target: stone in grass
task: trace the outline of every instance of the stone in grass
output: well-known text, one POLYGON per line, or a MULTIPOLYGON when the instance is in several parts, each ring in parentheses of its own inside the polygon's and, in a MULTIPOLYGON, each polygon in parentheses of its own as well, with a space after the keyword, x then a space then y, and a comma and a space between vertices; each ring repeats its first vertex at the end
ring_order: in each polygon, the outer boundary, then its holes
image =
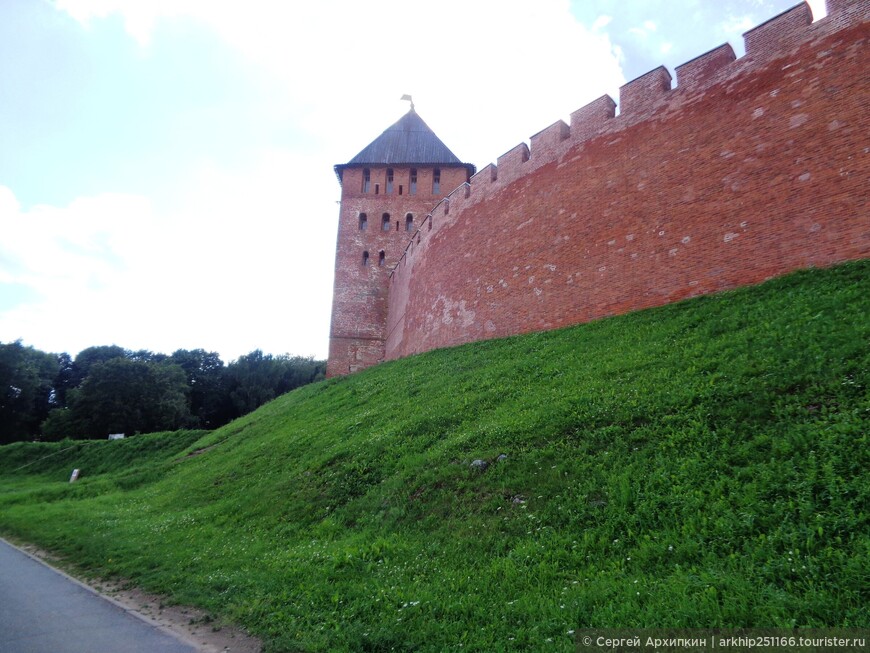
POLYGON ((481 472, 485 471, 488 468, 489 464, 488 462, 482 459, 476 459, 471 462, 471 468, 476 471, 481 472))
POLYGON ((505 461, 508 457, 507 454, 501 453, 497 458, 497 462, 501 462, 505 461))

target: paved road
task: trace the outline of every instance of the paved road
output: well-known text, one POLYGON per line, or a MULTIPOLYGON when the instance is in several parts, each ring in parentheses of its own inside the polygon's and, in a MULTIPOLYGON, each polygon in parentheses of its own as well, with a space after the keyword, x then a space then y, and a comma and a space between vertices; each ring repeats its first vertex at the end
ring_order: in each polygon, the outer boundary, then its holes
POLYGON ((29 557, 0 538, 0 652, 5 653, 197 653, 195 648, 176 639, 51 568, 29 557))

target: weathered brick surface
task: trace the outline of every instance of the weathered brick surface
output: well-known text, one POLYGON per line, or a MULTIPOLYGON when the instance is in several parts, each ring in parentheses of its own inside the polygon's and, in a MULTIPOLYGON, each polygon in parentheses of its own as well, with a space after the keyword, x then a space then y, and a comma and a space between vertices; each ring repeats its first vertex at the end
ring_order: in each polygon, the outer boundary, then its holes
POLYGON ((797 269, 870 257, 870 143, 867 0, 834 0, 826 19, 807 25, 800 6, 749 33, 752 54, 732 62, 728 50, 717 49, 688 70, 690 83, 668 91, 662 72, 653 71, 631 104, 613 118, 604 97, 574 114, 568 136, 558 123, 535 138, 530 156, 520 147, 508 151, 498 166, 484 168, 450 202, 449 213, 439 204, 405 253, 400 256, 386 294, 376 294, 374 305, 358 309, 377 321, 384 317, 387 359, 475 340, 554 328, 753 283, 797 269), (582 116, 592 117, 595 128, 584 128, 582 116))
POLYGON ((747 56, 756 59, 768 59, 779 56, 790 47, 797 45, 805 36, 807 27, 812 21, 812 12, 806 1, 786 11, 745 33, 744 38, 747 56))
POLYGON ((620 112, 624 115, 642 114, 649 113, 662 103, 671 89, 671 75, 663 65, 624 85, 620 89, 620 112))
POLYGON ((432 167, 418 167, 417 194, 410 195, 410 168, 394 167, 393 191, 387 194, 386 167, 370 167, 370 191, 363 193, 363 168, 345 168, 342 174, 342 195, 337 242, 334 289, 327 376, 346 374, 372 365, 384 359, 384 344, 386 332, 389 271, 399 259, 410 237, 420 226, 431 207, 448 192, 466 181, 466 169, 441 167, 441 193, 432 194, 432 167), (411 232, 406 231, 406 215, 413 215, 413 227, 411 232), (362 212, 366 215, 366 228, 361 231, 359 217, 362 212), (383 214, 389 214, 389 229, 383 230, 383 214), (368 265, 363 265, 363 252, 369 252, 368 265), (379 254, 384 251, 384 265, 380 265, 379 254))
POLYGON ((724 44, 676 68, 678 86, 682 91, 695 90, 710 80, 713 75, 735 60, 735 54, 732 47, 728 44, 724 44))

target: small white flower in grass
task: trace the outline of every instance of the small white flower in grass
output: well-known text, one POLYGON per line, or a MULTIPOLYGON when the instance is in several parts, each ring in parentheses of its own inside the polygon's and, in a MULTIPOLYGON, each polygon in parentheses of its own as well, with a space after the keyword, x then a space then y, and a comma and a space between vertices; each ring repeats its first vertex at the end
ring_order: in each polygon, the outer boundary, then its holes
POLYGON ((573 635, 575 632, 575 630, 571 629, 573 630, 568 630, 566 634, 571 635, 573 635))

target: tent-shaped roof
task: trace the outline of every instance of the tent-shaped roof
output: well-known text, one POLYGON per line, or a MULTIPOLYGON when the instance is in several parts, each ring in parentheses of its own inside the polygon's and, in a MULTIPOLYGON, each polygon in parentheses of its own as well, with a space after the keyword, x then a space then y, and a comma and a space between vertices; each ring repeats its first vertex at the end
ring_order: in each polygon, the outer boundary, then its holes
POLYGON ((354 157, 348 163, 335 165, 335 171, 341 181, 341 172, 346 168, 351 167, 386 165, 423 166, 427 165, 462 166, 469 170, 469 175, 475 174, 475 165, 461 162, 433 132, 412 107, 406 114, 354 157))

